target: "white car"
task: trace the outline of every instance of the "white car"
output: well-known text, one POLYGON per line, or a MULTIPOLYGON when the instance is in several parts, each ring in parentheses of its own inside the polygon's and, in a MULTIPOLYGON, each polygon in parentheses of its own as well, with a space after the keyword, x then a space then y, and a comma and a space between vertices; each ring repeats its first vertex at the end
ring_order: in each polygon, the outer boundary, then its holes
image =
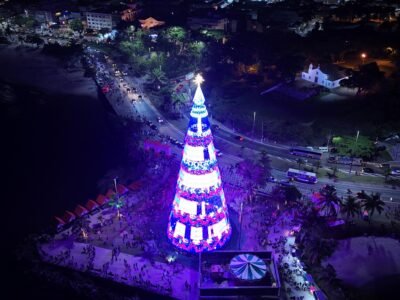
POLYGON ((324 146, 322 147, 318 147, 318 150, 322 153, 328 153, 329 152, 328 147, 324 146))
POLYGON ((157 118, 157 119, 159 123, 163 123, 164 121, 162 118, 158 117, 157 118))

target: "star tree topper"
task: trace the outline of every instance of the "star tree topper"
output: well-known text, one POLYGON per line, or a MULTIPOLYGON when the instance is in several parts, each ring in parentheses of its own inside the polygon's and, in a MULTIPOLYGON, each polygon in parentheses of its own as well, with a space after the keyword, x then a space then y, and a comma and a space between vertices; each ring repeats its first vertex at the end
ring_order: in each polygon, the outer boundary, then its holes
POLYGON ((195 83, 199 86, 204 82, 204 78, 199 74, 197 74, 194 80, 195 83))

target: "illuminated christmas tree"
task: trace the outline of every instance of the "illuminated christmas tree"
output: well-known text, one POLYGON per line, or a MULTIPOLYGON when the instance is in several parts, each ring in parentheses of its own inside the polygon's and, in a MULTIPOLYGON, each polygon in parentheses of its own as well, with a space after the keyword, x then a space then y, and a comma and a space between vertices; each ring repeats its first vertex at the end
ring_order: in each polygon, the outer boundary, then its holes
POLYGON ((185 145, 174 199, 168 225, 168 237, 174 245, 184 250, 192 252, 212 251, 224 245, 231 235, 231 227, 229 223, 228 210, 222 186, 220 172, 217 164, 216 153, 213 142, 213 137, 210 128, 206 106, 204 105, 205 99, 200 86, 204 79, 198 74, 195 79, 197 86, 193 101, 194 103, 190 115, 189 127, 185 139, 185 145))

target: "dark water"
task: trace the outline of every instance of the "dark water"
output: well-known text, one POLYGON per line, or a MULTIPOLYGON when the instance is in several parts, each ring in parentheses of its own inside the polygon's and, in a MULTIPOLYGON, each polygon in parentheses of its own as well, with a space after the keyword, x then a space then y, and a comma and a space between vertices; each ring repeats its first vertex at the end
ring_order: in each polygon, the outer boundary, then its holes
POLYGON ((14 282, 14 292, 23 293, 24 287, 34 288, 29 280, 24 282, 23 274, 15 274, 16 268, 13 260, 16 246, 30 233, 38 232, 53 224, 53 215, 62 215, 66 209, 73 210, 76 204, 83 203, 89 198, 95 197, 99 190, 98 182, 109 170, 122 164, 122 152, 124 141, 119 140, 115 122, 115 117, 105 102, 98 97, 79 96, 64 94, 49 94, 41 90, 0 81, 0 106, 2 162, 1 167, 2 175, 2 220, 6 238, 3 231, 2 250, 5 251, 6 263, 10 268, 9 279, 14 282))

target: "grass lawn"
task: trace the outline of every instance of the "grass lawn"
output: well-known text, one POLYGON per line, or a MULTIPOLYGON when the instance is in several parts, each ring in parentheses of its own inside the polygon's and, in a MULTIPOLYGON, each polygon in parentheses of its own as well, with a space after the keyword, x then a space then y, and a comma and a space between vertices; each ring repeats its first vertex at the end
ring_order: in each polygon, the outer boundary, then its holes
MULTIPOLYGON (((260 87, 252 87, 239 82, 219 86, 217 85, 205 92, 210 112, 217 119, 229 126, 235 126, 245 133, 252 131, 255 111, 256 113, 254 132, 256 136, 261 136, 261 129, 264 124, 263 134, 266 138, 280 142, 304 145, 321 145, 326 142, 327 136, 331 135, 350 136, 355 136, 359 129, 362 135, 373 139, 381 134, 388 121, 385 117, 384 111, 376 106, 381 104, 374 102, 373 104, 367 103, 361 98, 354 98, 338 101, 322 101, 320 95, 304 100, 296 100, 279 91, 273 91, 262 96, 259 95, 266 88, 260 87)), ((360 149, 369 145, 361 135, 358 141, 360 149)))

